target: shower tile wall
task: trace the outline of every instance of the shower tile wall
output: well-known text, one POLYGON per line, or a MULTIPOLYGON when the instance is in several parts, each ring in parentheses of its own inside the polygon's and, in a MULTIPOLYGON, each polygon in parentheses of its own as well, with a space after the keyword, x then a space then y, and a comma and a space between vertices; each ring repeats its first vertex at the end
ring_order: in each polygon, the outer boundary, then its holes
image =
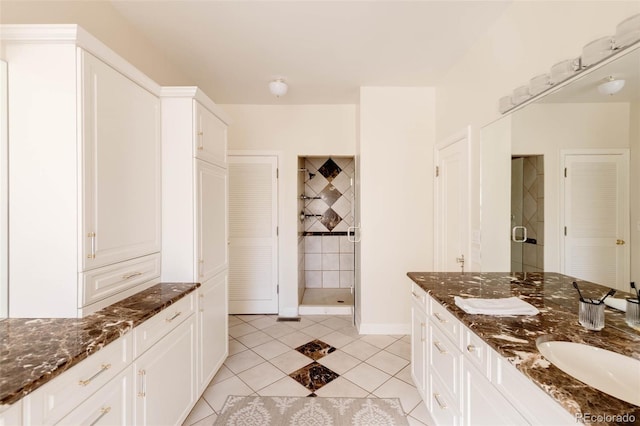
POLYGON ((304 254, 305 288, 348 288, 353 285, 354 261, 353 243, 349 242, 346 235, 347 228, 353 225, 353 194, 351 183, 354 173, 354 163, 353 158, 314 157, 306 159, 304 167, 308 170, 305 179, 305 197, 314 198, 305 200, 304 213, 310 215, 304 219, 304 254))
POLYGON ((528 238, 537 240, 536 244, 523 244, 523 271, 528 272, 543 271, 544 265, 544 179, 543 156, 532 156, 524 158, 523 169, 523 225, 528 229, 528 238))

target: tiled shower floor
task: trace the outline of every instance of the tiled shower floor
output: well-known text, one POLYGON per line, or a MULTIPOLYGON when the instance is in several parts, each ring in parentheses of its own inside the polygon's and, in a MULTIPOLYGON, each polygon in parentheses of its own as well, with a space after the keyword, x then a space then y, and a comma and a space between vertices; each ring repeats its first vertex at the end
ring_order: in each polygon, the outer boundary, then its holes
POLYGON ((358 335, 350 316, 303 316, 300 322, 276 322, 277 315, 234 315, 229 317, 229 356, 186 420, 184 426, 213 424, 228 395, 303 396, 317 395, 323 397, 399 397, 411 425, 425 425, 426 409, 412 381, 410 374, 410 337, 399 335, 358 335))

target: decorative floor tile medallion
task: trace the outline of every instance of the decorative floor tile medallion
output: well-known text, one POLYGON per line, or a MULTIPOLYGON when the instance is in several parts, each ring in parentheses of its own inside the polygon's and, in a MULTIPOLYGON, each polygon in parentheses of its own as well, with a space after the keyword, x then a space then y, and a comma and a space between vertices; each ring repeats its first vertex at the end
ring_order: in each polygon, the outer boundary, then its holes
POLYGON ((314 392, 335 379, 339 377, 339 375, 328 368, 316 362, 310 364, 297 370, 289 375, 292 378, 304 386, 311 391, 314 392))
POLYGON ((320 340, 316 339, 296 348, 295 350, 307 356, 315 361, 335 351, 337 349, 320 340))

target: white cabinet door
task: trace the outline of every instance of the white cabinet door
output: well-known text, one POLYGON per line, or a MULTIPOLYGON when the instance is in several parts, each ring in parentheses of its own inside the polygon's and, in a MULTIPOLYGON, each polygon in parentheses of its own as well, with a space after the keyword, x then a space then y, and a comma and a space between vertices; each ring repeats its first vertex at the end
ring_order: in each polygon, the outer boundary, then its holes
POLYGON ((195 119, 194 128, 196 133, 194 137, 195 146, 194 155, 197 158, 217 165, 226 168, 227 134, 227 125, 197 101, 194 101, 194 115, 195 119))
POLYGON ((132 424, 133 420, 133 385, 134 375, 132 367, 129 367, 119 375, 113 379, 61 420, 58 424, 74 426, 81 425, 125 425, 132 424))
POLYGON ((82 120, 78 123, 82 128, 83 148, 82 177, 83 181, 82 232, 80 240, 82 245, 80 265, 85 270, 160 251, 160 229, 161 225, 160 202, 160 104, 158 98, 111 67, 86 52, 79 50, 83 69, 81 103, 82 120))
POLYGON ((196 401, 195 337, 196 315, 192 315, 173 330, 135 361, 136 382, 135 387, 135 425, 174 425, 181 424, 187 416, 196 401))
POLYGON ((411 345, 411 370, 412 378, 422 398, 428 403, 429 399, 425 397, 427 395, 426 386, 426 370, 428 363, 426 358, 427 352, 425 349, 426 345, 427 329, 427 317, 425 312, 416 306, 416 302, 412 302, 411 310, 412 314, 411 345))
POLYGON ((196 206, 197 224, 196 228, 197 234, 197 253, 196 253, 198 281, 203 282, 212 278, 227 268, 227 171, 221 168, 199 160, 195 160, 197 205, 196 206))
POLYGON ((463 400, 464 425, 485 425, 489 426, 508 425, 516 425, 527 424, 527 422, 520 414, 489 381, 486 377, 481 374, 471 363, 468 359, 463 358, 463 387, 464 391, 463 400))
POLYGON ((228 340, 227 325, 228 319, 227 310, 227 273, 223 272, 212 279, 202 284, 199 290, 198 333, 199 350, 198 357, 198 385, 199 395, 203 392, 228 355, 228 340))

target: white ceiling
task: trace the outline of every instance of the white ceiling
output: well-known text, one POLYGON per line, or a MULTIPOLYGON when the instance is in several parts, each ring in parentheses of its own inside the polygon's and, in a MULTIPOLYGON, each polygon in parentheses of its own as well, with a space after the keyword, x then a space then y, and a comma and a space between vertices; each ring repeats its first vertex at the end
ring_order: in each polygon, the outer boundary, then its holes
POLYGON ((167 1, 113 0, 114 7, 153 43, 185 71, 189 77, 219 104, 311 104, 358 103, 359 86, 434 86, 488 27, 497 19, 511 1, 294 1, 230 1, 196 0, 167 1), (267 83, 275 77, 284 77, 289 85, 289 93, 278 100, 268 92, 267 83))

